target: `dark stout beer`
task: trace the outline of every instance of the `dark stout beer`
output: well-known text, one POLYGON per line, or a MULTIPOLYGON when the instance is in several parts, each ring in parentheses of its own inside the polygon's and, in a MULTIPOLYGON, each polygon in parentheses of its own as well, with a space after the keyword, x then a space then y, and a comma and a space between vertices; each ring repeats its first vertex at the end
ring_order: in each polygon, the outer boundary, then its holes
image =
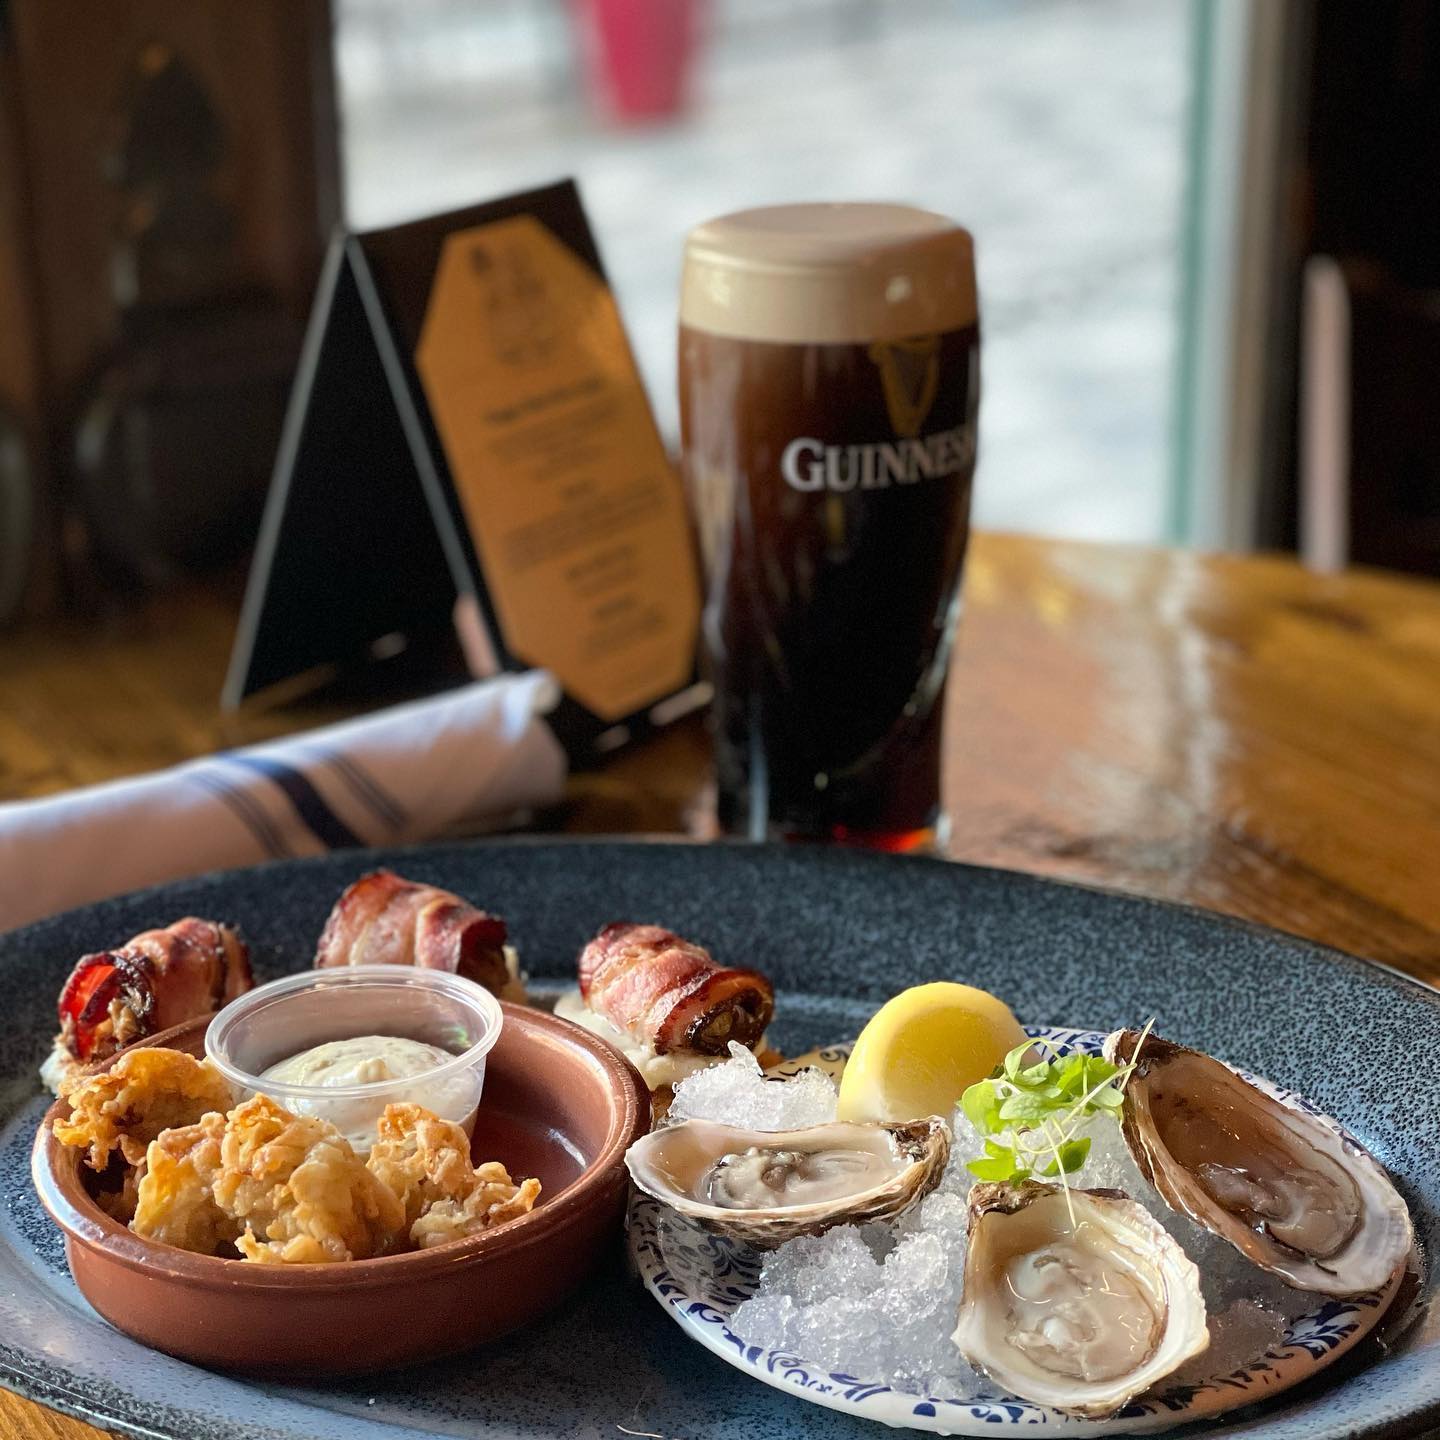
POLYGON ((744 212, 702 226, 688 237, 682 297, 679 366, 685 464, 707 571, 703 635, 714 700, 721 823, 730 833, 844 840, 906 849, 929 840, 938 814, 942 699, 968 530, 978 394, 978 336, 972 246, 967 232, 929 212, 885 205, 805 205, 744 212))

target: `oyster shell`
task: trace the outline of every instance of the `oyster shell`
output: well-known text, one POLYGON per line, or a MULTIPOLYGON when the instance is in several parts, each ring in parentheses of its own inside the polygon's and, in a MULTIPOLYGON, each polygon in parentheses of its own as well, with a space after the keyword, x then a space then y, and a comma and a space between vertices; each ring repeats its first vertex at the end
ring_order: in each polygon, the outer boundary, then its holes
POLYGON ((1069 1189, 1069 1204, 1061 1187, 1029 1181, 975 1184, 969 1196, 970 1226, 962 1302, 952 1339, 970 1363, 1019 1397, 1087 1418, 1105 1418, 1208 1346, 1209 1334, 1197 1268, 1146 1209, 1119 1191, 1069 1189))
POLYGON ((625 1162, 636 1187, 711 1231, 762 1248, 772 1248, 798 1235, 820 1233, 836 1225, 887 1219, 897 1215, 931 1191, 938 1182, 949 1155, 949 1133, 943 1119, 933 1118, 898 1124, 829 1124, 785 1132, 750 1131, 703 1120, 686 1120, 651 1133, 630 1147, 625 1162))
MULTIPOLYGON (((1138 1065, 1126 1083, 1121 1129, 1137 1165, 1168 1204, 1236 1247, 1254 1263, 1299 1289, 1340 1296, 1380 1290, 1406 1262, 1415 1238, 1408 1209, 1383 1168, 1364 1150, 1309 1114, 1274 1099, 1212 1057, 1149 1034, 1140 1050, 1138 1065)), ((1122 1065, 1134 1056, 1139 1033, 1123 1029, 1106 1038, 1104 1054, 1122 1065)))

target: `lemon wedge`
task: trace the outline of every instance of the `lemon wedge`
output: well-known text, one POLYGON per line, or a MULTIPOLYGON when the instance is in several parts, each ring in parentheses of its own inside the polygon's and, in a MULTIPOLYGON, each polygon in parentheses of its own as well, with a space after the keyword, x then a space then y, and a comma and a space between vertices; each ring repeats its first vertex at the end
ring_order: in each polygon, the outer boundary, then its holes
POLYGON ((890 999, 864 1026, 844 1070, 839 1089, 838 1119, 850 1122, 893 1122, 938 1115, 948 1118, 966 1088, 988 1077, 1009 1051, 1027 1039, 1010 1009, 1000 999, 978 988, 951 982, 933 982, 908 989, 890 999))

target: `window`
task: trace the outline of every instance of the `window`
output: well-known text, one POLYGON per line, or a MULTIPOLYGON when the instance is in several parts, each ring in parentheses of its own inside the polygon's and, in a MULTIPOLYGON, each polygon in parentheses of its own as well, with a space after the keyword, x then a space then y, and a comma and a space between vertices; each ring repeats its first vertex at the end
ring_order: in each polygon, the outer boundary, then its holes
POLYGON ((1185 0, 722 0, 702 6, 689 101, 674 117, 631 126, 608 119, 598 105, 577 23, 589 6, 540 0, 338 0, 338 49, 351 223, 364 229, 575 174, 579 181, 663 429, 674 437, 674 312, 683 234, 692 224, 729 209, 795 199, 874 198, 913 201, 956 217, 976 232, 981 288, 985 383, 975 517, 984 526, 1090 538, 1157 540, 1165 534, 1188 95, 1190 12, 1185 0))

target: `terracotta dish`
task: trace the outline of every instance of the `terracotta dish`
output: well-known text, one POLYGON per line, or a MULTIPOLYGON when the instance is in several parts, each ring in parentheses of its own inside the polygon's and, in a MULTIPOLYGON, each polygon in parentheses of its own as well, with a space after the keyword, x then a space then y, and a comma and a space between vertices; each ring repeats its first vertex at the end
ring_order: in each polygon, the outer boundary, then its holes
MULTIPOLYGON (((265 1266, 195 1254, 141 1238, 102 1212, 85 1188, 80 1151, 57 1144, 50 1126, 64 1100, 50 1109, 36 1139, 31 1168, 41 1202, 65 1234, 68 1263, 80 1292, 108 1322, 145 1344, 204 1366, 268 1375, 310 1378, 368 1372, 451 1354, 499 1337, 554 1308, 591 1269, 607 1245, 620 1243, 626 1186, 623 1152, 650 1127, 650 1097, 638 1073, 602 1039, 548 1014, 507 1004, 503 1034, 492 1052, 474 1139, 474 1156, 503 1161, 514 1176, 539 1176, 545 1189, 534 1211, 480 1235, 414 1253, 326 1265, 265 1266)), ((149 1040, 201 1055, 208 1016, 149 1040)))

